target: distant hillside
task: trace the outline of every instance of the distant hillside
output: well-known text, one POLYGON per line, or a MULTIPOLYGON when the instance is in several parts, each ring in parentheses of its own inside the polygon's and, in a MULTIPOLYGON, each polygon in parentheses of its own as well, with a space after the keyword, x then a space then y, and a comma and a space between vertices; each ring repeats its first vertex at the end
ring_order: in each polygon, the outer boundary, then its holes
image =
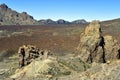
POLYGON ((47 20, 42 19, 38 21, 34 19, 31 15, 27 14, 27 12, 24 12, 20 13, 14 10, 13 10, 10 8, 5 4, 1 4, 0 7, 0 25, 39 25, 54 24, 80 24, 84 23, 84 24, 88 22, 82 19, 80 20, 76 20, 71 22, 61 19, 60 19, 56 21, 54 21, 50 19, 45 19, 47 20))
POLYGON ((83 23, 83 24, 87 23, 87 21, 83 19, 79 20, 72 21, 73 24, 78 24, 83 23))
POLYGON ((42 20, 37 21, 41 24, 84 24, 89 23, 87 21, 83 19, 72 21, 72 22, 61 19, 60 19, 56 21, 54 21, 50 19, 45 19, 47 20, 42 19, 42 20))
POLYGON ((103 20, 102 25, 106 26, 110 26, 119 27, 120 25, 120 18, 111 20, 104 21, 103 20))
MULTIPOLYGON (((67 21, 63 19, 58 19, 60 20, 55 21, 51 19, 44 19, 38 20, 38 21, 34 19, 31 15, 27 14, 27 12, 24 12, 20 13, 14 10, 13 10, 10 8, 5 4, 1 4, 0 7, 0 25, 42 25, 53 24, 57 25, 55 24, 64 24, 62 25, 67 24, 84 24, 88 23, 86 20, 82 19, 77 20, 73 21, 69 22, 71 21, 67 21)), ((120 18, 111 20, 105 21, 103 21, 101 22, 102 26, 116 26, 116 27, 120 26, 120 18)))
POLYGON ((25 12, 19 13, 15 11, 10 8, 5 4, 1 4, 0 7, 0 24, 3 25, 29 25, 30 24, 31 25, 38 24, 38 23, 33 17, 29 15, 25 12))

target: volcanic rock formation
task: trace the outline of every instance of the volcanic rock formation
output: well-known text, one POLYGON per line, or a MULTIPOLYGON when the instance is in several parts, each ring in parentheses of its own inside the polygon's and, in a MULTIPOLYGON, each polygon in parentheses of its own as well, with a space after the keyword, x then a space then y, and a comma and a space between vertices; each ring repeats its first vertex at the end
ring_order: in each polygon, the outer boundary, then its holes
POLYGON ((10 8, 5 4, 1 4, 0 7, 0 24, 3 25, 31 25, 35 24, 34 25, 39 23, 34 19, 33 18, 33 17, 29 15, 25 12, 19 13, 15 11, 10 8))
POLYGON ((26 46, 24 45, 20 47, 18 51, 19 57, 19 66, 22 67, 23 67, 29 64, 33 61, 33 59, 39 58, 40 59, 47 59, 48 56, 51 55, 50 51, 46 50, 39 50, 36 46, 28 45, 26 46))
POLYGON ((78 47, 77 48, 77 52, 79 56, 80 56, 83 61, 91 63, 94 62, 101 62, 105 63, 107 61, 119 58, 120 53, 119 50, 120 48, 118 43, 117 40, 113 39, 112 36, 102 36, 102 33, 99 21, 94 21, 90 23, 89 26, 86 27, 85 32, 81 34, 80 38, 80 42, 78 47))

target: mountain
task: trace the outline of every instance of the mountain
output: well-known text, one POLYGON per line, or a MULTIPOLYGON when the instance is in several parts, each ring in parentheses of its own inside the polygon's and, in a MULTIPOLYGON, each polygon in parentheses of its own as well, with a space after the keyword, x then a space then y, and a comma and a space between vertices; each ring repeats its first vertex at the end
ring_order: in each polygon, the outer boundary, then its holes
POLYGON ((37 21, 40 22, 38 23, 43 25, 48 24, 84 24, 89 23, 87 21, 83 19, 79 20, 77 20, 70 22, 63 19, 60 19, 56 21, 54 21, 50 19, 45 19, 47 20, 44 19, 37 21))
POLYGON ((70 24, 70 22, 62 19, 60 19, 55 22, 58 24, 70 24))
MULTIPOLYGON (((27 14, 27 12, 24 12, 20 13, 14 10, 13 10, 10 8, 5 4, 1 4, 0 7, 0 25, 40 25, 55 24, 84 24, 88 23, 86 20, 82 19, 77 20, 73 21, 69 22, 71 21, 67 21, 63 19, 60 19, 56 21, 49 19, 42 19, 38 21, 34 19, 31 15, 27 14)), ((120 18, 116 19, 104 21, 101 21, 101 25, 104 26, 118 26, 116 27, 120 26, 120 18)))
POLYGON ((87 23, 87 21, 83 19, 79 20, 72 21, 72 24, 79 24, 83 23, 83 24, 87 23))
POLYGON ((60 19, 56 21, 49 19, 45 19, 47 20, 44 19, 37 21, 40 22, 38 23, 43 25, 48 24, 72 24, 70 22, 62 19, 60 19))
POLYGON ((44 20, 46 19, 43 19, 38 21, 39 23, 39 24, 43 25, 48 24, 56 24, 56 22, 50 19, 44 20))
POLYGON ((1 4, 0 7, 0 24, 3 25, 34 25, 39 23, 33 18, 33 17, 29 15, 25 12, 19 13, 15 11, 10 8, 5 4, 1 4))
POLYGON ((42 19, 38 21, 34 19, 31 15, 27 14, 27 12, 24 12, 20 13, 14 10, 13 10, 10 8, 5 4, 1 4, 0 7, 0 25, 39 25, 54 24, 79 24, 84 23, 84 24, 88 22, 82 19, 83 20, 76 20, 71 22, 61 19, 60 19, 56 21, 54 21, 50 19, 45 19, 47 20, 43 19, 42 19))

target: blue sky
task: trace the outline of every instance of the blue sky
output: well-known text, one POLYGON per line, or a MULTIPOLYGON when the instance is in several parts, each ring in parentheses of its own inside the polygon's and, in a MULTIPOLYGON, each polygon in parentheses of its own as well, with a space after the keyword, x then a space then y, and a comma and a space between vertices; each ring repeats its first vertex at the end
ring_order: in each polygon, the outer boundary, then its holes
POLYGON ((0 4, 3 3, 7 4, 9 7, 19 12, 23 12, 24 11, 31 15, 36 19, 38 20, 41 19, 49 19, 49 18, 54 20, 63 19, 71 21, 78 19, 84 19, 88 21, 95 20, 95 19, 98 20, 108 20, 118 18, 120 18, 120 0, 0 0, 0 4))

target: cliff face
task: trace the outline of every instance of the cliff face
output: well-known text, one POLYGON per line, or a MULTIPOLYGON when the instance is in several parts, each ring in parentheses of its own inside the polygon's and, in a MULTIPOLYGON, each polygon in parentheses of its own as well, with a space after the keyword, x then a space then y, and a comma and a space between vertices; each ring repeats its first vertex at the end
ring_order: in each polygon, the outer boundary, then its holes
POLYGON ((1 4, 0 7, 0 24, 3 25, 17 25, 15 24, 20 25, 29 25, 38 24, 38 23, 33 17, 29 15, 25 12, 19 13, 13 10, 6 5, 5 4, 1 4))
POLYGON ((95 21, 91 22, 89 26, 87 26, 84 32, 85 33, 82 33, 80 37, 81 37, 80 40, 79 46, 77 48, 77 52, 79 56, 80 56, 82 60, 90 63, 95 62, 101 62, 105 63, 107 61, 119 58, 119 52, 120 54, 119 50, 120 48, 118 43, 117 40, 113 39, 113 37, 111 36, 102 36, 102 33, 99 21, 95 21))

